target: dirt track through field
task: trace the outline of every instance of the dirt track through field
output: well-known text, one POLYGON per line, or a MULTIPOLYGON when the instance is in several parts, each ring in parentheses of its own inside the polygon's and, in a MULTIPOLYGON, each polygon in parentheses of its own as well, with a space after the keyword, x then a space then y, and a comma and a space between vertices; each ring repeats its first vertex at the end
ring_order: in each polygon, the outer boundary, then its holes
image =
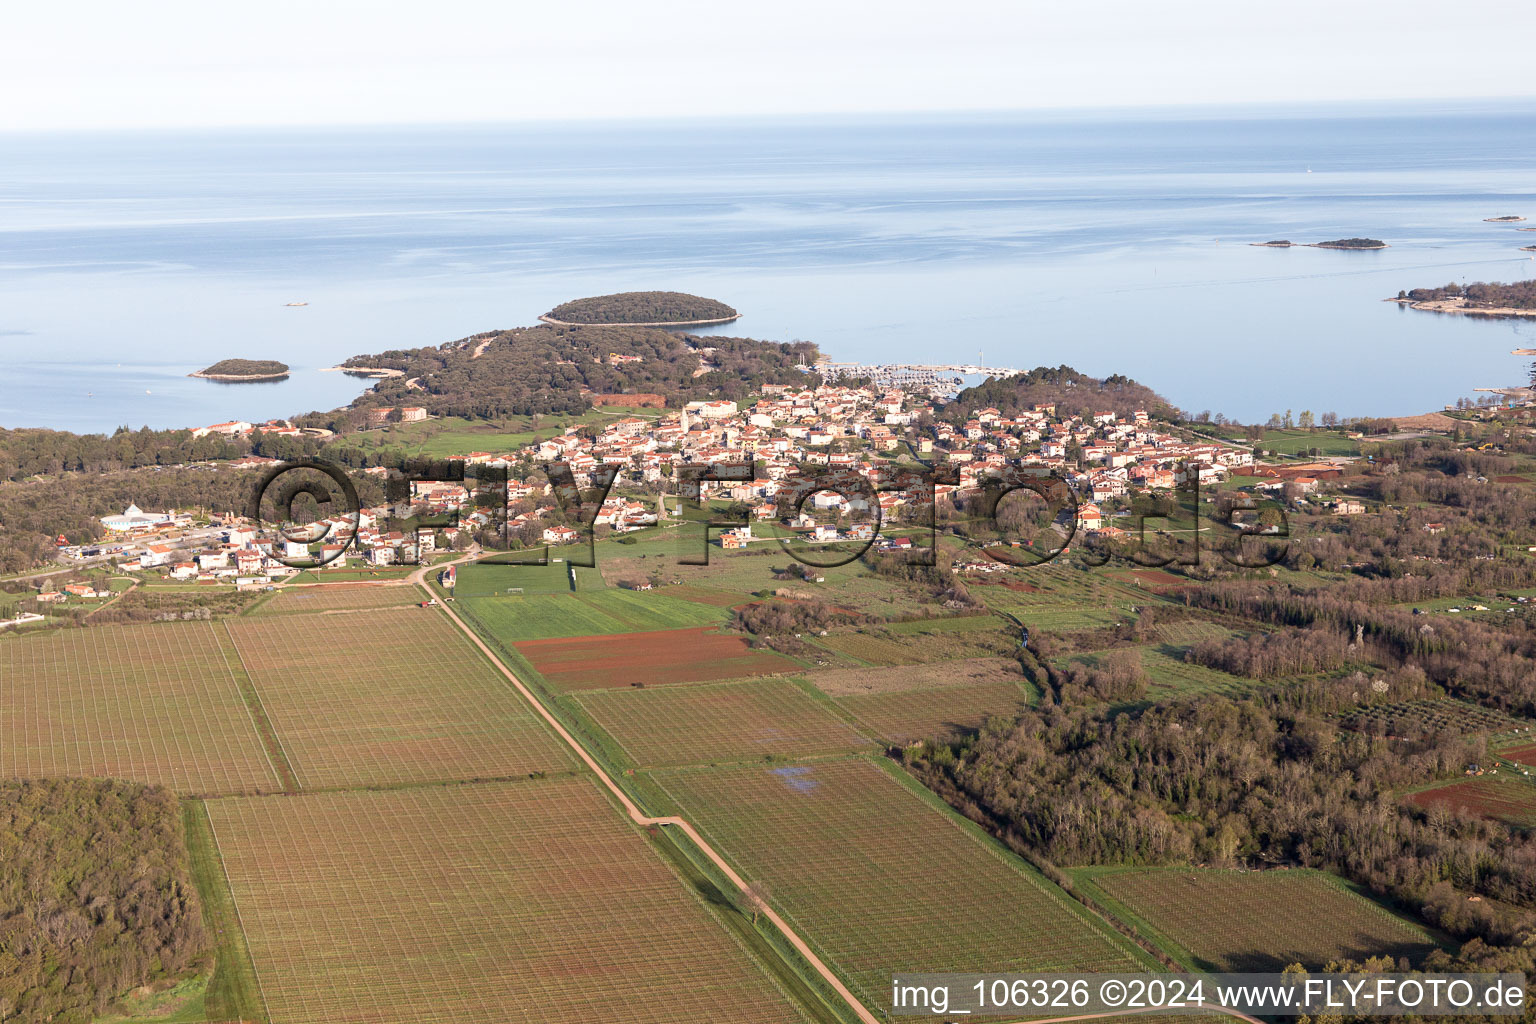
MULTIPOLYGON (((743 894, 748 893, 748 884, 688 821, 678 816, 655 817, 644 814, 603 768, 456 612, 445 603, 439 606, 474 645, 485 656, 558 736, 572 750, 619 802, 633 822, 639 825, 672 827, 682 831, 725 877, 743 894)), ((780 932, 864 1024, 880 1024, 879 1020, 847 987, 796 932, 771 907, 763 906, 760 911, 780 932)), ((1068 1016, 1032 1020, 1028 1024, 1060 1024, 1103 1017, 1143 1014, 1149 1011, 1122 1011, 1114 1013, 1068 1016)), ((470 560, 470 555, 434 567, 424 566, 408 578, 429 593, 424 581, 430 569, 470 560)), ((1264 1024, 1256 1018, 1227 1008, 1212 1006, 1213 1010, 1256 1024, 1264 1024)))
MULTIPOLYGON (((745 893, 749 886, 686 820, 675 816, 655 817, 644 814, 602 767, 545 707, 515 674, 511 672, 471 628, 444 603, 441 608, 455 624, 487 658, 616 798, 634 823, 643 826, 673 827, 682 831, 741 892, 745 893)), ((879 1020, 864 1006, 809 946, 772 908, 764 907, 761 911, 850 1008, 864 1024, 880 1024, 879 1020)), ((425 589, 424 578, 427 571, 426 566, 411 578, 425 589)))

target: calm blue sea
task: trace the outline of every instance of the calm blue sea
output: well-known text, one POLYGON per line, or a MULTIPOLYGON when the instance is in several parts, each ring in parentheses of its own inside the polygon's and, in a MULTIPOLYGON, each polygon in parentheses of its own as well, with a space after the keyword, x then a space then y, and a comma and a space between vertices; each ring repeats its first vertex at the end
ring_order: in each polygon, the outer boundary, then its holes
POLYGON ((745 312, 732 333, 814 341, 836 359, 1071 365, 1095 374, 1130 373, 1185 407, 1252 419, 1289 409, 1375 415, 1417 413, 1526 375, 1512 348, 1536 345, 1536 323, 1480 322, 1409 311, 1380 300, 1413 285, 1536 277, 1530 234, 1481 219, 1511 213, 1536 217, 1536 108, 1478 106, 1209 114, 900 117, 787 121, 4 137, 0 156, 0 425, 109 430, 119 425, 169 427, 333 408, 358 393, 356 381, 317 370, 355 353, 439 343, 487 329, 523 325, 567 297, 660 287, 716 296, 745 312), (282 358, 295 372, 282 384, 220 385, 183 376, 223 357, 282 358), (1384 238, 1393 248, 1375 253, 1255 249, 1245 243, 1278 237, 1309 242, 1356 235, 1384 238))

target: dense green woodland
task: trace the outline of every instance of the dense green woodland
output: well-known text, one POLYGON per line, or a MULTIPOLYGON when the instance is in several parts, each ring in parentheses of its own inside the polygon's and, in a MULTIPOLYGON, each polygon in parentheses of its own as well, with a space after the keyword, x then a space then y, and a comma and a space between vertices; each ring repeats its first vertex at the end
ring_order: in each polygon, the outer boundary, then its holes
POLYGON ((405 404, 424 406, 430 413, 478 418, 555 413, 581 413, 592 405, 585 392, 600 394, 643 393, 664 395, 670 407, 701 398, 746 396, 766 383, 809 384, 816 380, 794 367, 801 362, 813 362, 818 354, 812 343, 772 343, 740 338, 693 338, 654 328, 540 326, 485 333, 440 346, 357 356, 346 365, 400 369, 405 376, 384 380, 354 403, 358 407, 405 404), (694 376, 701 367, 700 347, 712 347, 709 372, 694 376), (641 357, 639 362, 610 363, 610 355, 641 357))
POLYGON ((642 291, 620 293, 572 300, 557 306, 546 315, 553 319, 577 324, 671 323, 732 318, 738 315, 736 310, 718 301, 684 293, 668 291, 642 291))
POLYGON ((288 365, 276 360, 256 360, 232 358, 220 361, 199 372, 206 374, 231 375, 241 375, 248 376, 286 374, 290 369, 288 365))
POLYGON ((1506 284, 1502 283, 1477 282, 1463 286, 1455 282, 1436 288, 1415 288, 1399 295, 1415 301, 1431 301, 1465 297, 1469 306, 1476 308, 1497 308, 1536 309, 1536 279, 1506 284))
POLYGON ((1138 409, 1161 418, 1175 418, 1176 412, 1167 401, 1147 387, 1121 374, 1098 379, 1064 365, 1057 367, 1039 367, 1025 373, 1006 378, 989 377, 986 381, 960 392, 954 401, 943 409, 939 415, 958 424, 970 418, 974 409, 991 407, 1010 417, 1031 409, 1036 405, 1055 405, 1058 416, 1083 415, 1112 411, 1123 417, 1129 417, 1138 409))
POLYGON ((1536 718, 1536 609, 1490 618, 1414 615, 1412 605, 1440 598, 1524 592, 1536 586, 1536 561, 1509 551, 1510 541, 1536 533, 1536 505, 1529 489, 1487 482, 1516 467, 1507 455, 1469 453, 1435 440, 1384 446, 1376 465, 1358 465, 1338 485, 1348 493, 1401 508, 1369 516, 1309 518, 1288 549, 1287 566, 1351 571, 1344 582, 1281 585, 1264 573, 1183 570, 1204 583, 1184 590, 1182 603, 1143 607, 1139 621, 1078 638, 1035 630, 1020 666, 1045 695, 1041 708, 954 743, 914 745, 903 758, 930 786, 1071 887, 1063 868, 1077 865, 1240 864, 1296 865, 1332 869, 1465 942, 1458 958, 1437 954, 1432 965, 1532 971, 1536 963, 1536 835, 1501 822, 1403 805, 1403 789, 1461 775, 1466 765, 1489 759, 1485 737, 1456 727, 1393 739, 1371 729, 1344 729, 1345 718, 1360 708, 1449 695, 1528 720, 1536 718), (1216 694, 1146 706, 1147 679, 1139 658, 1117 649, 1083 664, 1062 655, 1149 640, 1161 622, 1193 616, 1230 627, 1234 634, 1191 646, 1186 661, 1256 681, 1252 696, 1242 700, 1216 694))
POLYGON ((209 949, 196 890, 192 884, 179 805, 167 790, 114 781, 74 779, 0 783, 0 1004, 0 1020, 76 1024, 101 1015, 117 997, 138 986, 199 968, 209 949))

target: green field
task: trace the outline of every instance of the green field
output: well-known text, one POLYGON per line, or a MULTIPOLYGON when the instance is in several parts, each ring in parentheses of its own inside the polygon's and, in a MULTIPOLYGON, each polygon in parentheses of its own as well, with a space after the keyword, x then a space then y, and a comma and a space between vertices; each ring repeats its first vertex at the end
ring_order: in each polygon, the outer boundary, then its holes
POLYGON ((548 438, 557 435, 570 425, 589 424, 600 427, 616 418, 624 416, 656 418, 658 410, 606 407, 602 410, 593 409, 579 416, 546 414, 539 417, 537 427, 530 416, 512 416, 495 420, 473 420, 460 417, 446 416, 351 433, 333 442, 328 448, 346 448, 373 454, 388 452, 402 455, 441 458, 481 451, 497 454, 509 453, 530 443, 537 437, 548 438))
MULTIPOLYGON (((1252 692, 1257 683, 1253 680, 1185 661, 1186 645, 1159 643, 1129 648, 1138 652, 1149 681, 1144 701, 1155 701, 1211 694, 1240 697, 1252 692)), ((1056 659, 1058 668, 1069 663, 1094 664, 1108 652, 1100 651, 1073 655, 1056 659)))
POLYGON ((1189 967, 1202 970, 1237 972, 1278 972, 1293 961, 1315 970, 1332 960, 1387 955, 1418 961, 1436 946, 1427 932, 1359 894, 1330 874, 1305 870, 1236 871, 1186 868, 1091 868, 1075 870, 1074 875, 1094 899, 1189 967))
POLYGON ((489 634, 509 643, 535 639, 590 636, 707 626, 725 622, 725 610, 669 596, 661 591, 635 592, 609 588, 600 591, 461 599, 455 602, 460 611, 473 616, 489 634))
POLYGON ((1134 970, 1143 962, 1139 951, 1089 917, 1041 877, 966 824, 868 759, 855 758, 788 766, 664 770, 650 776, 749 879, 766 880, 774 907, 827 958, 868 1006, 886 1006, 892 973, 906 971, 1134 970))
POLYGON ((1359 441, 1347 437, 1343 432, 1319 430, 1313 431, 1297 429, 1266 430, 1258 446, 1285 454, 1296 455, 1305 454, 1314 448, 1318 449, 1321 456, 1347 456, 1360 454, 1359 441))
POLYGON ((499 1024, 514 1020, 569 1024, 603 1021, 654 1024, 725 1019, 744 1024, 797 1024, 807 1017, 721 926, 720 911, 699 898, 602 794, 590 777, 382 791, 321 793, 289 798, 215 800, 207 805, 266 1003, 274 1021, 319 1024, 340 1020, 400 1024, 434 1021, 499 1024))

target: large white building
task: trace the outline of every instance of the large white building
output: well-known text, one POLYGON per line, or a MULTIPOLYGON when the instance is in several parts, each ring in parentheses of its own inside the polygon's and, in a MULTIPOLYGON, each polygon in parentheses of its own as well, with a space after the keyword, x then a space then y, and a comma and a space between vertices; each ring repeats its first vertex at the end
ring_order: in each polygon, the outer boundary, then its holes
POLYGON ((172 515, 165 513, 147 513, 141 510, 135 505, 131 504, 123 513, 102 517, 100 521, 107 530, 126 532, 137 529, 147 529, 166 524, 172 521, 172 515))

